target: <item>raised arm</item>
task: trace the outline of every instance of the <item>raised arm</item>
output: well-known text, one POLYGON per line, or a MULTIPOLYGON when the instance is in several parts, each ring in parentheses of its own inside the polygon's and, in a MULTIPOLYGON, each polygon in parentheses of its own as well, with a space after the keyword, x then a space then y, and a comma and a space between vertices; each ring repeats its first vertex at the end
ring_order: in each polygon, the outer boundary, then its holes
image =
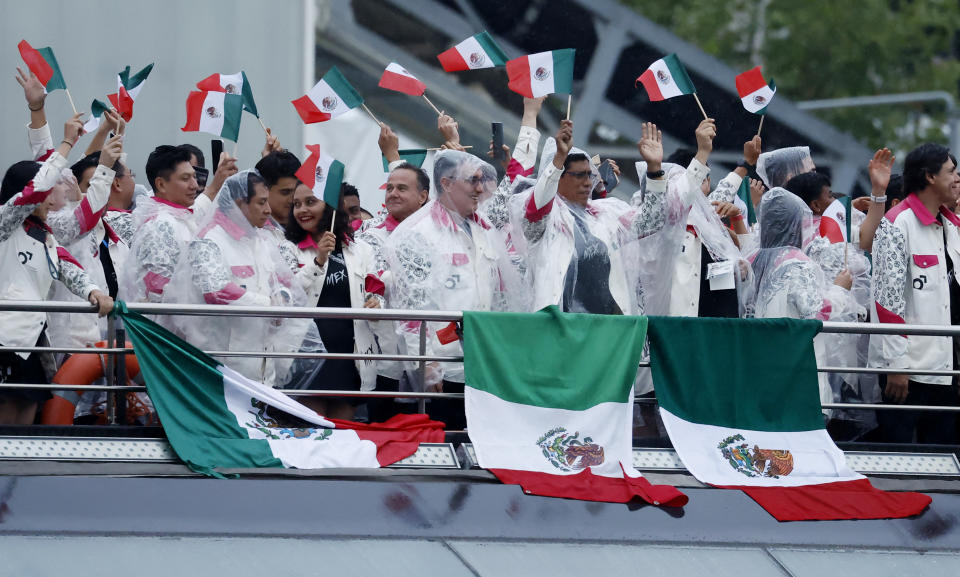
POLYGON ((96 225, 105 210, 109 200, 110 190, 116 175, 113 168, 122 154, 122 135, 114 135, 101 151, 100 162, 89 184, 87 192, 75 209, 65 208, 48 214, 47 223, 60 244, 68 244, 89 233, 96 225))
POLYGON ((708 195, 708 200, 712 202, 727 203, 733 203, 744 178, 747 178, 749 173, 747 166, 742 166, 745 164, 751 167, 755 166, 761 152, 761 136, 755 135, 752 139, 744 143, 743 150, 743 162, 739 165, 718 183, 717 187, 708 195))
POLYGON ((890 149, 884 148, 877 151, 874 156, 869 162, 868 168, 871 184, 871 200, 866 217, 861 224, 859 241, 861 250, 871 251, 876 233, 885 212, 886 190, 890 180, 892 168, 895 158, 890 149))

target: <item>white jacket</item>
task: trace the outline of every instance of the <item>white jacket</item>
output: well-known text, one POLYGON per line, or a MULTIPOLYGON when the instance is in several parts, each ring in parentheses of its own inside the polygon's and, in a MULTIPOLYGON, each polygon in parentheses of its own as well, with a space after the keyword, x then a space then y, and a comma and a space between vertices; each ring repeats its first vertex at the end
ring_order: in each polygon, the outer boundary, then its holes
MULTIPOLYGON (((368 297, 374 295, 383 296, 383 286, 376 274, 374 250, 365 242, 358 238, 351 242, 343 242, 343 254, 348 275, 351 308, 362 308, 368 297)), ((296 246, 298 258, 301 267, 297 275, 302 287, 307 294, 307 307, 315 307, 325 285, 327 266, 318 267, 314 260, 318 253, 315 242, 308 236, 296 246)), ((369 321, 357 319, 353 321, 355 344, 354 352, 366 354, 381 354, 369 321)), ((355 360, 356 366, 361 378, 361 390, 373 390, 376 385, 377 364, 372 360, 355 360)))
MULTIPOLYGON (((388 215, 384 218, 368 221, 372 225, 361 228, 356 237, 370 245, 374 253, 375 269, 383 282, 389 285, 389 274, 384 248, 392 232, 399 224, 393 217, 388 215)), ((407 354, 406 342, 398 336, 397 323, 393 321, 379 321, 370 324, 374 332, 380 350, 383 354, 400 355, 407 354)), ((393 379, 399 380, 404 370, 404 361, 377 361, 377 374, 393 379)), ((389 301, 390 297, 385 287, 384 297, 389 301)))
MULTIPOLYGON (((931 214, 915 194, 909 194, 905 200, 886 213, 878 228, 873 246, 873 290, 875 302, 871 316, 871 322, 935 325, 949 325, 951 316, 946 257, 944 243, 955 266, 960 266, 960 219, 944 207, 940 209, 940 220, 931 214)), ((871 335, 869 362, 874 367, 903 369, 950 370, 953 366, 952 338, 947 337, 912 335, 871 335)), ((951 377, 912 375, 910 379, 918 382, 947 385, 951 384, 951 377)))

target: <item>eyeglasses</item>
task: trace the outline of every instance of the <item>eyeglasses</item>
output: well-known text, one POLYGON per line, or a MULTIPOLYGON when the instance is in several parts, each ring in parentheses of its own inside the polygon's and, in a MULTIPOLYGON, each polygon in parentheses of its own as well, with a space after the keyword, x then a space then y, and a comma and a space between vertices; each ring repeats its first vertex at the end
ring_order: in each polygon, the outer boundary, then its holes
POLYGON ((491 179, 487 177, 483 176, 475 176, 465 179, 460 179, 464 182, 474 187, 484 184, 491 181, 491 179))
POLYGON ((575 179, 583 180, 589 178, 592 172, 588 170, 586 171, 581 171, 577 172, 565 171, 562 176, 569 176, 575 179))

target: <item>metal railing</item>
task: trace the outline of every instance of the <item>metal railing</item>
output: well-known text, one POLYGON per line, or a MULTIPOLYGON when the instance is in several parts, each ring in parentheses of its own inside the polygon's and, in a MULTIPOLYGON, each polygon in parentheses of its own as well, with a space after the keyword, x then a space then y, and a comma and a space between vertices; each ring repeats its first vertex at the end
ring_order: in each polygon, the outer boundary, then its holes
MULTIPOLYGON (((439 356, 426 354, 427 334, 425 322, 462 322, 463 314, 459 311, 427 311, 423 310, 238 306, 126 303, 129 311, 152 315, 220 316, 328 319, 356 319, 372 321, 417 321, 421 323, 418 354, 401 355, 358 353, 320 353, 248 351, 204 351, 214 357, 299 358, 417 362, 419 382, 423 382, 427 362, 463 362, 463 356, 439 356)), ((106 348, 0 346, 0 352, 39 352, 81 354, 101 354, 106 356, 105 385, 0 383, 0 390, 7 388, 46 390, 105 391, 112 393, 108 396, 108 422, 113 424, 122 419, 124 407, 121 396, 114 393, 147 391, 145 386, 118 384, 127 382, 123 355, 136 353, 132 349, 115 347, 117 340, 124 340, 123 331, 112 316, 108 321, 108 340, 106 348), (119 354, 122 362, 115 362, 119 354)), ((948 336, 960 336, 960 326, 824 322, 822 333, 948 336)), ((430 399, 463 399, 463 393, 278 389, 283 393, 293 396, 417 399, 419 412, 425 412, 425 402, 430 399)), ((0 301, 0 311, 97 313, 96 307, 87 303, 40 301, 0 301)), ((842 366, 817 367, 818 373, 901 374, 937 376, 959 376, 959 370, 898 369, 842 366)), ((960 412, 960 406, 896 405, 891 404, 825 403, 821 407, 829 409, 868 410, 906 410, 940 412, 960 412)), ((656 403, 656 398, 635 399, 637 403, 656 403)), ((651 364, 644 360, 639 366, 648 368, 651 364)))

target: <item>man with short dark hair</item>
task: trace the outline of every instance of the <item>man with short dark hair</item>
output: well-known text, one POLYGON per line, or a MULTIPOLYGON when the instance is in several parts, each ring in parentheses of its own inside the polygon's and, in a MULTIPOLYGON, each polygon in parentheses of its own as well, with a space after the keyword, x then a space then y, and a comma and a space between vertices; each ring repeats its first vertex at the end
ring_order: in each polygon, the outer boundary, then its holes
POLYGON ((351 223, 361 220, 359 189, 349 184, 342 192, 341 203, 341 207, 348 215, 351 223))
POLYGON ((278 241, 283 239, 284 229, 288 221, 293 203, 293 196, 298 183, 296 173, 302 164, 295 155, 286 150, 280 150, 268 153, 259 160, 255 167, 264 179, 269 191, 268 201, 271 211, 271 215, 265 228, 278 236, 278 241))
POLYGON ((830 187, 831 183, 830 178, 822 173, 813 171, 796 175, 783 186, 789 191, 801 198, 808 206, 815 216, 821 216, 826 209, 835 200, 830 187))
MULTIPOLYGON (((946 207, 955 197, 958 183, 957 163, 946 147, 927 142, 910 152, 904 164, 903 179, 904 201, 886 213, 877 230, 873 245, 875 303, 872 318, 874 322, 902 324, 960 325, 960 288, 957 283, 955 266, 960 263, 960 219, 946 207)), ((950 337, 914 335, 873 335, 871 339, 870 366, 905 370, 900 374, 888 374, 882 386, 886 403, 945 406, 957 404, 957 392, 950 376, 909 375, 908 369, 935 370, 951 370, 954 366, 953 349, 950 337)), ((905 443, 915 440, 921 443, 956 443, 955 414, 937 412, 921 413, 897 411, 878 411, 878 421, 887 441, 905 443)))

